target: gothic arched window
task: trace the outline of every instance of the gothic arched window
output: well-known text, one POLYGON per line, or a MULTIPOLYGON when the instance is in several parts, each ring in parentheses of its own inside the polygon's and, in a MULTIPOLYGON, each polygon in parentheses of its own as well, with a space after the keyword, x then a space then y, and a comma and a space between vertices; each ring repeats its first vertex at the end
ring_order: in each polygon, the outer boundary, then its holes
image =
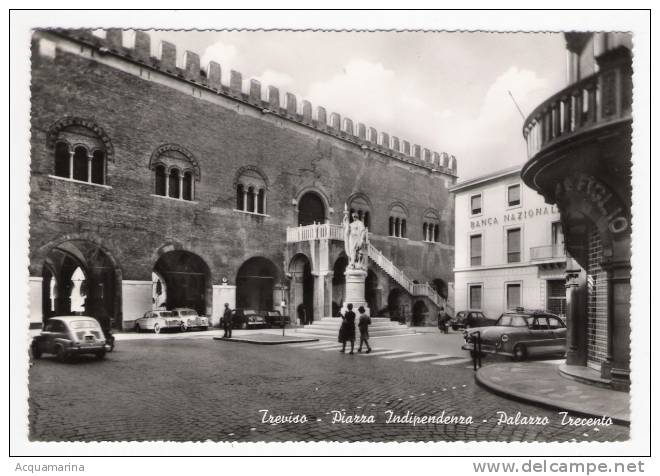
POLYGON ((266 214, 266 199, 268 187, 268 183, 266 177, 255 167, 250 166, 241 168, 238 172, 235 180, 236 196, 236 210, 257 214, 266 214))
POLYGON ((389 235, 394 237, 405 238, 407 237, 407 212, 403 205, 399 203, 391 205, 389 216, 390 214, 389 227, 389 235))
POLYGON ((428 210, 424 213, 423 222, 423 241, 428 242, 439 242, 440 228, 440 221, 437 213, 433 210, 428 210))
POLYGON ((154 173, 154 194, 157 195, 187 201, 195 201, 195 183, 200 180, 200 171, 196 160, 189 151, 176 144, 166 144, 159 147, 153 154, 150 161, 150 168, 154 173))
POLYGON ((371 226, 371 211, 370 213, 371 207, 370 202, 366 195, 360 193, 349 198, 348 204, 350 211, 349 216, 349 220, 352 221, 352 217, 353 213, 357 213, 360 220, 364 223, 365 227, 370 228, 371 226))

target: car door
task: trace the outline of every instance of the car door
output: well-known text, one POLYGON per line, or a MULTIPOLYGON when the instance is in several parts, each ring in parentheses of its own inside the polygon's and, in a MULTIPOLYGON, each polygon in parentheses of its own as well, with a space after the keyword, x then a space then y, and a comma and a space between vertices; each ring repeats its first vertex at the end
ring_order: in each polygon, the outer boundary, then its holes
POLYGON ((48 352, 53 353, 55 352, 55 347, 58 340, 69 340, 68 329, 64 322, 57 320, 53 322, 53 324, 49 341, 50 345, 48 352))
POLYGON ((566 347, 566 339, 567 329, 563 323, 557 317, 551 316, 547 316, 549 327, 552 332, 553 337, 552 342, 552 348, 553 352, 564 352, 566 347))
POLYGON ((531 336, 531 343, 527 346, 529 354, 536 355, 542 355, 553 351, 551 349, 553 343, 554 337, 553 333, 549 326, 546 316, 537 316, 533 318, 533 323, 530 330, 531 336))
POLYGON ((37 340, 38 345, 41 351, 48 353, 53 353, 54 346, 53 345, 53 333, 56 321, 51 320, 47 322, 37 340))

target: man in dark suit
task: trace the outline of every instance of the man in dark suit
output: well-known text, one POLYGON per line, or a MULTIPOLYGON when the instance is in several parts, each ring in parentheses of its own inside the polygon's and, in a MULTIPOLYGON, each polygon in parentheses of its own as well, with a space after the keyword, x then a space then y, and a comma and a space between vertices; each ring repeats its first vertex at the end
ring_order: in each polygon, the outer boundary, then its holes
POLYGON ((232 338, 232 328, 233 322, 232 317, 232 313, 228 303, 225 303, 225 307, 223 315, 222 321, 224 332, 223 338, 232 338))

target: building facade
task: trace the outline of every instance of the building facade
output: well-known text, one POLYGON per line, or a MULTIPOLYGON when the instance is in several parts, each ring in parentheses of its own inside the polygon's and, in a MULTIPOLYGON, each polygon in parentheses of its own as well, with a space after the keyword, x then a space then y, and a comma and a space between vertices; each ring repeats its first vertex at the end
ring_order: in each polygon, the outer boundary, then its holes
POLYGON ((565 276, 566 259, 559 213, 556 206, 545 203, 542 196, 525 185, 520 178, 520 166, 504 170, 457 184, 449 190, 455 195, 455 310, 480 310, 489 318, 498 318, 502 312, 519 307, 548 310, 565 318, 566 313, 565 276))
POLYGON ((344 208, 357 212, 369 229, 373 251, 365 288, 373 314, 399 316, 421 322, 446 303, 453 264, 453 203, 447 189, 456 182, 456 158, 429 150, 312 105, 274 87, 262 88, 258 81, 244 81, 237 71, 226 72, 214 61, 202 69, 198 55, 187 51, 178 65, 175 45, 162 41, 159 57, 152 57, 150 36, 139 31, 131 38, 119 29, 99 32, 84 30, 38 30, 32 40, 30 203, 30 323, 36 327, 52 315, 85 313, 130 330, 135 319, 151 308, 187 306, 218 320, 225 305, 262 310, 282 309, 295 320, 307 321, 334 314, 342 304, 345 257, 340 227, 344 208))
POLYGON ((546 201, 559 207, 567 250, 573 259, 567 270, 567 290, 569 325, 566 370, 618 389, 628 389, 630 381, 630 306, 631 208, 632 60, 632 35, 622 33, 566 33, 568 86, 539 105, 526 119, 523 134, 527 142, 529 158, 522 171, 522 177, 526 184, 543 195, 546 201))

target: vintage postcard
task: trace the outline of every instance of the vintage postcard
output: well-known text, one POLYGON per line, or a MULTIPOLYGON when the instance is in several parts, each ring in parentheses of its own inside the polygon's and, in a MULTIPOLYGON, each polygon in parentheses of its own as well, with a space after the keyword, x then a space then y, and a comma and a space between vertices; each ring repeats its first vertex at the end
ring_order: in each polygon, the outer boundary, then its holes
MULTIPOLYGON (((469 443, 470 451, 531 442, 538 454, 559 443, 563 454, 581 454, 604 443, 608 454, 631 454, 645 449, 647 401, 634 409, 630 397, 648 386, 647 363, 637 364, 631 348, 649 343, 631 338, 631 328, 648 326, 648 313, 630 303, 649 270, 633 263, 633 242, 643 233, 644 210, 633 214, 641 172, 650 158, 632 152, 639 102, 649 87, 638 79, 637 62, 645 69, 643 20, 591 24, 555 11, 553 28, 526 27, 458 28, 432 15, 423 28, 336 28, 322 23, 270 29, 277 18, 242 29, 188 18, 176 29, 174 12, 167 26, 116 12, 68 22, 56 14, 50 24, 42 15, 22 30, 26 75, 11 94, 25 94, 23 155, 10 158, 26 179, 25 210, 24 306, 12 310, 13 345, 22 345, 16 366, 25 368, 22 426, 14 427, 23 455, 42 444, 64 443, 75 454, 90 454, 89 442, 138 444, 161 441, 163 451, 179 455, 183 444, 201 442, 229 455, 231 448, 274 450, 271 443, 286 442, 284 454, 295 454, 302 443, 317 442, 326 454, 343 443, 360 443, 345 451, 408 452, 395 443, 469 443)), ((516 445, 518 455, 531 447, 516 445)))

